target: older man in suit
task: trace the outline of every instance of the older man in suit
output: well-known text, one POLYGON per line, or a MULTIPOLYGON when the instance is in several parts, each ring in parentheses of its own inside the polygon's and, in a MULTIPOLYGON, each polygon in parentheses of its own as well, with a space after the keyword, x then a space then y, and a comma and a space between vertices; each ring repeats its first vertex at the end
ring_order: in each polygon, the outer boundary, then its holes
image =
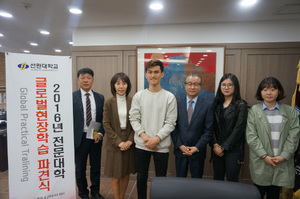
POLYGON ((191 74, 186 78, 185 85, 185 89, 187 94, 186 98, 178 100, 177 104, 178 116, 175 129, 172 133, 172 137, 174 145, 174 149, 176 168, 177 177, 187 177, 188 168, 190 168, 191 178, 202 178, 206 153, 206 147, 212 136, 213 130, 213 112, 211 104, 207 101, 197 96, 201 88, 201 78, 196 74, 191 74))
POLYGON ((73 113, 74 131, 75 153, 76 175, 76 179, 78 190, 78 195, 83 199, 89 199, 89 190, 87 189, 86 168, 88 156, 90 161, 90 173, 91 185, 90 190, 92 199, 100 199, 104 197, 99 194, 100 186, 100 170, 101 156, 102 138, 104 134, 104 130, 102 126, 104 100, 104 96, 91 90, 94 80, 94 75, 93 71, 89 68, 82 68, 77 73, 77 79, 80 89, 74 92, 73 93, 73 113), (87 131, 92 120, 101 124, 100 128, 94 139, 87 138, 87 131))

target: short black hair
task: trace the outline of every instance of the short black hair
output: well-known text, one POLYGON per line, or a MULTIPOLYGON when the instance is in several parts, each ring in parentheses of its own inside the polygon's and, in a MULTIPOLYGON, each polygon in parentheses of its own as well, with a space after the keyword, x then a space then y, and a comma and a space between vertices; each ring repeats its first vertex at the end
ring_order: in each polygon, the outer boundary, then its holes
POLYGON ((224 80, 229 79, 233 82, 234 86, 234 91, 232 101, 233 103, 241 99, 240 90, 240 88, 238 79, 234 74, 230 73, 225 73, 221 79, 220 79, 217 91, 214 100, 213 104, 215 108, 220 104, 223 104, 224 102, 225 98, 221 90, 221 85, 224 80))
POLYGON ((94 73, 92 69, 88 68, 81 68, 83 69, 79 69, 77 73, 77 78, 79 78, 80 74, 89 74, 93 77, 94 77, 94 73))
POLYGON ((146 73, 148 69, 155 66, 160 66, 161 73, 162 72, 164 71, 163 61, 162 63, 160 60, 150 60, 150 61, 146 63, 145 70, 146 73))
POLYGON ((286 97, 284 91, 284 90, 279 80, 274 77, 268 77, 264 79, 260 82, 260 83, 257 89, 256 95, 255 96, 257 100, 263 101, 263 99, 261 95, 261 91, 265 88, 274 87, 272 88, 278 89, 279 93, 277 98, 276 101, 279 101, 285 98, 286 97))
POLYGON ((110 83, 111 85, 111 94, 112 92, 113 96, 116 96, 116 92, 115 87, 116 82, 120 79, 124 82, 128 84, 127 85, 126 95, 127 97, 131 90, 132 85, 131 87, 131 82, 129 77, 124 73, 122 72, 118 72, 120 73, 116 73, 112 78, 110 83))

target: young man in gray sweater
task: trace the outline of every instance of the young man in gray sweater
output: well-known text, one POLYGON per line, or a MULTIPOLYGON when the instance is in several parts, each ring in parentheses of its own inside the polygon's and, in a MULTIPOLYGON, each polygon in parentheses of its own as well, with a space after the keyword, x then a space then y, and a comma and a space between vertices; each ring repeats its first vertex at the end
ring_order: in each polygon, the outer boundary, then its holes
POLYGON ((153 155, 156 176, 166 176, 167 172, 169 152, 169 147, 171 143, 171 133, 175 127, 177 116, 177 105, 175 96, 171 93, 161 88, 160 82, 164 75, 164 67, 162 62, 158 60, 151 60, 146 65, 145 70, 146 74, 145 75, 149 83, 149 88, 136 93, 133 98, 129 118, 132 126, 135 132, 134 140, 136 144, 136 153, 137 177, 137 181, 138 199, 147 199, 147 182, 149 165, 151 157, 153 155))

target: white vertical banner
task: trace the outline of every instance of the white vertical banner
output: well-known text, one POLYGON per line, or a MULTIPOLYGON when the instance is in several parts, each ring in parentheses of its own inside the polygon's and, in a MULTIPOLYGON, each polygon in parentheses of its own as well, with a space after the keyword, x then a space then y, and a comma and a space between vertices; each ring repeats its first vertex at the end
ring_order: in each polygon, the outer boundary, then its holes
POLYGON ((7 127, 8 147, 9 169, 9 199, 76 199, 75 181, 74 160, 73 123, 72 90, 72 73, 71 58, 64 56, 54 56, 6 53, 6 81, 7 103, 7 127))

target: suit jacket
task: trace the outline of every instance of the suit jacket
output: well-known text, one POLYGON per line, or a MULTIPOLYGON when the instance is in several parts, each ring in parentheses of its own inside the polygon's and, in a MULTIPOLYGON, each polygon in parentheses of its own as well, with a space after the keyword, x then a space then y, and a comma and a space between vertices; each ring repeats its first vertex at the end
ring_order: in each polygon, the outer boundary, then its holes
MULTIPOLYGON (((83 132, 84 124, 84 113, 81 94, 80 88, 79 90, 73 92, 73 111, 74 139, 75 148, 78 148, 80 145, 83 132)), ((101 123, 100 130, 99 130, 103 135, 104 137, 105 132, 102 124, 103 116, 103 114, 104 96, 100 94, 93 91, 96 107, 96 122, 97 122, 101 123)))
POLYGON ((105 143, 105 148, 110 151, 120 151, 119 147, 118 146, 121 142, 129 140, 133 143, 134 143, 134 132, 131 126, 129 119, 129 111, 131 107, 132 97, 127 96, 126 98, 127 110, 126 132, 125 134, 121 134, 121 130, 119 117, 116 97, 113 97, 105 101, 104 105, 103 122, 103 126, 106 132, 105 143))
POLYGON ((199 151, 198 153, 194 153, 193 155, 197 156, 204 159, 206 156, 206 147, 207 143, 211 140, 213 131, 213 111, 211 103, 206 101, 198 96, 197 102, 194 109, 190 124, 188 124, 188 119, 186 98, 179 99, 177 103, 178 116, 175 130, 172 133, 172 137, 174 145, 174 154, 177 156, 184 156, 179 148, 181 145, 190 146, 196 146, 199 151))

